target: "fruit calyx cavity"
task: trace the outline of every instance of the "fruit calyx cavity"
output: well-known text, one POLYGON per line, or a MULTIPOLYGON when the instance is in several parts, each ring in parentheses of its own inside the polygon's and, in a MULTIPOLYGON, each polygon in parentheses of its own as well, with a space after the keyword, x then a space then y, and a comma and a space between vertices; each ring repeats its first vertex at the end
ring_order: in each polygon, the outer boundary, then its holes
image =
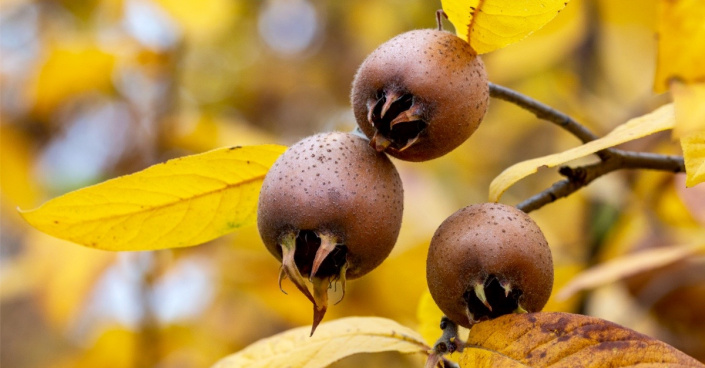
POLYGON ((412 146, 418 139, 420 134, 425 130, 428 125, 420 116, 422 109, 419 105, 414 103, 414 95, 394 89, 378 91, 376 98, 367 100, 368 116, 368 121, 377 129, 370 141, 370 145, 380 153, 390 146, 400 152, 412 146))
POLYGON ((526 313, 526 310, 520 305, 519 300, 523 292, 519 289, 513 289, 511 283, 503 277, 494 275, 490 275, 483 280, 479 280, 471 285, 463 294, 463 298, 467 305, 467 312, 468 320, 473 324, 484 320, 493 319, 502 315, 513 313, 526 313))

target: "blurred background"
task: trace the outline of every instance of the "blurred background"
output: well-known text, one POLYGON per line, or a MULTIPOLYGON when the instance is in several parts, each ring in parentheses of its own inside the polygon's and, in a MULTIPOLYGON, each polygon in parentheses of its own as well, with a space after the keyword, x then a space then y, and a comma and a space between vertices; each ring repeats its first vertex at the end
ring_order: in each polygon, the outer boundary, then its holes
MULTIPOLYGON (((114 253, 85 248, 41 234, 24 223, 15 208, 32 209, 52 197, 173 158, 228 145, 289 144, 319 131, 350 130, 355 126, 348 95, 355 70, 369 52, 394 35, 412 29, 434 27, 439 1, 397 0, 318 1, 310 0, 200 0, 1 0, 0 5, 0 162, 1 166, 0 365, 6 367, 205 367, 261 338, 311 322, 311 304, 300 294, 283 295, 277 286, 278 262, 265 251, 254 226, 193 248, 152 252, 114 253)), ((669 101, 670 97, 652 93, 656 46, 657 1, 573 0, 548 26, 521 42, 484 56, 491 81, 514 88, 573 116, 599 134, 669 101)), ((438 224, 459 208, 486 200, 489 182, 510 164, 579 145, 578 139, 506 102, 492 100, 486 121, 468 142, 445 157, 424 164, 396 162, 405 186, 405 217, 398 245, 388 260, 370 275, 350 283, 344 302, 330 308, 325 320, 354 315, 387 317, 414 328, 425 324, 417 307, 425 292, 425 258, 427 245, 438 224)), ((579 272, 594 265, 641 249, 689 244, 704 238, 705 204, 703 186, 685 189, 683 176, 665 173, 625 172, 605 176, 581 192, 531 213, 544 231, 553 250, 556 273, 554 293, 579 272)), ((705 361, 705 260, 701 255, 563 300, 552 299, 545 310, 585 313, 615 321, 670 343, 705 361)), ((353 357, 335 364, 339 367, 423 366, 422 358, 388 353, 353 357)), ((503 203, 515 204, 544 189, 560 178, 552 169, 521 181, 504 196, 503 203)), ((679 149, 666 132, 627 145, 629 149, 678 154, 679 149)), ((426 333, 430 343, 441 334, 426 333)))

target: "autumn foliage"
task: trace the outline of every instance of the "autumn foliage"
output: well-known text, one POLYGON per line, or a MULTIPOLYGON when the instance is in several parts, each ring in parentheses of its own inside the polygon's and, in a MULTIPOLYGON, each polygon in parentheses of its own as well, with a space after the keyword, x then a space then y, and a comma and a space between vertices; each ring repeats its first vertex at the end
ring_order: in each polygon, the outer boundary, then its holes
MULTIPOLYGON (((2 267, 0 365, 11 367, 277 367, 420 366, 501 367, 703 366, 705 281, 705 113, 705 5, 695 0, 651 0, 640 2, 564 0, 485 0, 312 2, 308 0, 234 1, 225 0, 17 1, 2 2, 0 133, 2 267), (377 46, 412 29, 440 27, 454 32, 465 49, 486 67, 490 101, 479 127, 473 122, 472 137, 424 163, 390 159, 403 185, 403 217, 394 248, 376 268, 344 285, 346 263, 319 280, 311 274, 300 275, 294 254, 280 254, 281 235, 265 246, 256 227, 259 193, 269 170, 290 145, 317 132, 355 132, 357 120, 372 122, 364 131, 381 157, 390 144, 375 139, 375 123, 417 123, 413 136, 394 149, 406 150, 422 137, 426 125, 418 123, 436 105, 416 103, 404 88, 382 96, 366 90, 361 106, 350 106, 351 85, 358 67, 377 46), (445 318, 428 291, 425 272, 429 242, 440 224, 460 208, 484 202, 503 202, 530 214, 547 240, 553 260, 553 291, 541 313, 515 308, 513 313, 477 321, 468 330, 445 318), (376 115, 394 104, 394 119, 376 115), (311 336, 311 307, 319 327, 311 336)), ((445 88, 444 97, 452 100, 454 88, 445 88)), ((343 243, 333 242, 325 255, 343 243)), ((453 78, 436 83, 463 83, 453 78)))

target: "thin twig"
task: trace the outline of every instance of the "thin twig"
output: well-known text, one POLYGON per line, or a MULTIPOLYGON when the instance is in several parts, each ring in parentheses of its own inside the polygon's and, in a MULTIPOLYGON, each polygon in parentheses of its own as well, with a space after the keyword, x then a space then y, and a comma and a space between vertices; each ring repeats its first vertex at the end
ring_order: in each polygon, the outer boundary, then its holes
MULTIPOLYGON (((587 128, 568 115, 557 110, 532 98, 506 87, 489 82, 490 96, 512 103, 526 110, 531 112, 536 116, 541 119, 549 121, 559 126, 572 134, 585 143, 598 139, 599 137, 587 128)), ((605 160, 610 156, 611 150, 607 149, 596 152, 600 159, 605 160)))
MULTIPOLYGON (((517 208, 527 213, 540 208, 561 198, 565 197, 586 186, 594 180, 601 176, 620 169, 648 169, 675 172, 685 172, 684 157, 647 153, 626 151, 613 148, 608 148, 595 153, 600 158, 600 162, 574 168, 566 166, 561 167, 558 172, 567 178, 557 182, 547 189, 518 204, 517 208)), ((569 132, 585 143, 598 139, 598 136, 569 116, 542 103, 511 89, 489 82, 490 96, 507 101, 531 112, 539 118, 556 124, 569 132)))
POLYGON ((441 319, 440 326, 443 332, 441 337, 436 341, 426 361, 425 368, 433 368, 439 365, 442 360, 444 364, 443 366, 447 368, 458 368, 453 362, 446 359, 445 355, 458 351, 462 351, 465 346, 465 344, 460 338, 458 334, 458 327, 456 323, 452 321, 444 315, 441 319))
POLYGON ((575 168, 565 166, 560 168, 558 172, 568 178, 555 183, 549 188, 520 203, 515 207, 527 213, 540 208, 561 198, 566 197, 587 185, 599 177, 620 169, 647 169, 674 172, 685 172, 684 157, 649 153, 633 152, 618 150, 612 150, 613 155, 607 160, 575 168))

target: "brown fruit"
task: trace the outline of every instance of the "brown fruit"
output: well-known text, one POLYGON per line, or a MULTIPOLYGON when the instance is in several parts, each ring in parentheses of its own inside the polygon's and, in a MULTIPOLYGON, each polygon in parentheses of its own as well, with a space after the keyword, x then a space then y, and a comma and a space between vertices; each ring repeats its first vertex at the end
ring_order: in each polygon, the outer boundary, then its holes
POLYGON ((260 234, 268 250, 283 263, 280 278, 287 277, 314 303, 314 315, 313 332, 325 313, 327 306, 327 289, 332 282, 340 281, 344 292, 345 280, 360 277, 378 266, 391 252, 400 230, 403 206, 403 188, 398 172, 387 157, 369 147, 367 140, 352 134, 335 132, 318 134, 304 139, 290 147, 275 163, 265 177, 259 198, 258 223, 260 234), (309 291, 304 276, 313 284, 313 295, 309 291))
POLYGON ((551 252, 540 229, 527 214, 511 206, 494 203, 485 203, 468 206, 456 212, 442 223, 432 238, 427 259, 427 280, 430 292, 434 300, 447 317, 459 325, 470 327, 476 322, 515 312, 539 312, 550 298, 553 282, 553 268, 551 252))
POLYGON ((371 140, 370 144, 378 151, 384 151, 397 158, 410 161, 424 161, 439 157, 451 151, 464 142, 477 128, 486 112, 489 101, 489 88, 484 63, 467 42, 448 32, 430 29, 409 31, 393 38, 380 46, 369 55, 358 69, 353 84, 351 96, 355 117, 360 128, 371 140))

